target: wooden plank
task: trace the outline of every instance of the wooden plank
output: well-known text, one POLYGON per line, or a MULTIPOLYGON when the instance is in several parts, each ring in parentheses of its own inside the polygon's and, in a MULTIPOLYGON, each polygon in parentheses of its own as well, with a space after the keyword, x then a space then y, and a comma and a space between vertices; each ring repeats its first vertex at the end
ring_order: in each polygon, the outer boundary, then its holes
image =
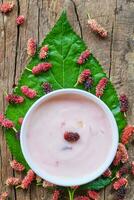
MULTIPOLYGON (((133 101, 134 97, 134 65, 134 38, 133 34, 134 14, 134 2, 132 1, 117 0, 115 12, 115 20, 113 26, 113 37, 112 50, 111 71, 111 79, 116 88, 118 92, 118 94, 124 93, 128 96, 129 100, 129 111, 127 115, 128 121, 130 124, 134 124, 134 105, 133 101)), ((128 200, 134 200, 134 183, 132 179, 129 179, 129 185, 127 194, 125 199, 128 200)), ((113 200, 114 196, 111 194, 111 187, 108 187, 105 194, 107 200, 113 200)), ((134 150, 133 145, 129 145, 129 150, 130 160, 134 160, 134 150)))
MULTIPOLYGON (((0 111, 5 111, 5 106, 6 106, 4 98, 3 94, 2 96, 4 90, 8 92, 9 90, 10 92, 13 84, 14 69, 15 63, 15 58, 16 38, 16 26, 14 22, 15 20, 16 11, 14 8, 14 11, 7 16, 3 16, 0 12, 0 47, 1 45, 0 54, 0 95, 1 93, 0 100, 0 111)), ((0 192, 5 191, 5 182, 7 178, 8 177, 13 176, 13 171, 10 167, 9 164, 9 160, 13 159, 8 149, 2 129, 0 129, 0 192)), ((10 195, 12 199, 15 199, 15 193, 14 189, 9 189, 10 195)))

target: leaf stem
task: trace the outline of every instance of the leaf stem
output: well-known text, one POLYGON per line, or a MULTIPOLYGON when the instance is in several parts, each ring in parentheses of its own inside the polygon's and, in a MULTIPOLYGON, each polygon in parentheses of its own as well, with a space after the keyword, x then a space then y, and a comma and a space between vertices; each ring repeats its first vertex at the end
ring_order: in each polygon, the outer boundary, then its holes
POLYGON ((68 188, 69 198, 69 200, 73 200, 74 198, 74 191, 73 191, 68 188))

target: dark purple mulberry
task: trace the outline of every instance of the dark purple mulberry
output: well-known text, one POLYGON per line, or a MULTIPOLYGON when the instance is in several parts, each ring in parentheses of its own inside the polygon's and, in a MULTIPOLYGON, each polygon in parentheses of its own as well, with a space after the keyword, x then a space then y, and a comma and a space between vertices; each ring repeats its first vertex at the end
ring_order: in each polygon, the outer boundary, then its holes
POLYGON ((127 112, 128 110, 128 100, 127 96, 123 94, 124 95, 120 95, 120 106, 121 112, 127 112))
POLYGON ((46 94, 50 93, 52 90, 52 86, 49 84, 51 83, 45 82, 42 84, 43 89, 46 94))
POLYGON ((92 77, 89 77, 84 83, 85 90, 87 90, 91 89, 92 85, 93 85, 93 81, 92 77))

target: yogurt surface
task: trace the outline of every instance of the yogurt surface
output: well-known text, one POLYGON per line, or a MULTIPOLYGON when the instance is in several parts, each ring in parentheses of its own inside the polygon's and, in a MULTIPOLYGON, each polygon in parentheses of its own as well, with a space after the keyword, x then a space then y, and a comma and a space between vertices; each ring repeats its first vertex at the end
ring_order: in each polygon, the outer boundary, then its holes
POLYGON ((25 125, 25 141, 27 149, 28 155, 31 159, 38 167, 41 172, 44 173, 46 172, 54 176, 61 178, 67 179, 80 178, 88 175, 93 173, 101 166, 102 166, 108 157, 112 145, 113 139, 112 126, 110 121, 105 112, 98 104, 91 100, 86 97, 75 94, 61 94, 58 96, 53 96, 43 102, 36 107, 29 115, 27 119, 27 123, 25 125), (80 136, 79 140, 73 143, 68 142, 64 138, 64 134, 66 131, 77 132, 80 136))

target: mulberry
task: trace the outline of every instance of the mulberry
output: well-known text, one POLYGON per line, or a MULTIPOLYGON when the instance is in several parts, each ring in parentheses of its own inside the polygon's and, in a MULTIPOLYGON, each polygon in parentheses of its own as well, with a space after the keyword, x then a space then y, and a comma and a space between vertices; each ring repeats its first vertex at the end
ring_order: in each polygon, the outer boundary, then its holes
POLYGON ((108 168, 103 174, 104 177, 111 177, 112 173, 110 169, 108 168))
POLYGON ((116 190, 120 189, 122 186, 126 186, 128 183, 127 179, 122 177, 123 178, 118 179, 113 185, 113 188, 116 190))
POLYGON ((32 57, 35 55, 36 51, 36 43, 31 37, 28 41, 27 46, 27 54, 32 57))
POLYGON ((2 123, 5 117, 4 116, 1 112, 0 115, 0 125, 2 125, 2 123))
POLYGON ((49 182, 45 180, 44 180, 42 185, 44 188, 48 188, 56 186, 54 184, 49 182))
POLYGON ((14 3, 12 2, 5 2, 1 4, 0 7, 0 11, 5 14, 6 14, 12 11, 14 7, 14 3))
POLYGON ((127 112, 128 110, 128 99, 126 95, 120 95, 120 99, 119 97, 120 101, 120 106, 121 112, 127 112))
POLYGON ((70 186, 72 187, 70 188, 75 190, 79 188, 81 186, 77 185, 75 186, 70 186))
POLYGON ((133 176, 134 174, 134 160, 131 165, 131 172, 133 176))
POLYGON ((41 183, 42 182, 42 178, 40 176, 36 175, 36 179, 37 185, 41 183))
POLYGON ((128 153, 126 147, 121 143, 119 143, 117 152, 115 158, 113 162, 113 163, 116 167, 120 162, 125 163, 128 161, 128 153))
POLYGON ((20 184, 21 182, 21 180, 19 178, 11 177, 6 180, 6 185, 9 186, 16 186, 20 184))
POLYGON ((60 195, 60 192, 57 190, 55 190, 53 194, 52 200, 58 200, 60 195))
POLYGON ((123 131, 121 139, 121 141, 124 145, 128 143, 130 138, 134 133, 134 127, 130 125, 128 125, 128 127, 127 125, 123 131))
POLYGON ((15 160, 11 160, 13 161, 10 161, 10 165, 15 171, 19 171, 20 172, 24 171, 25 167, 20 163, 15 160))
POLYGON ((18 122, 21 126, 22 125, 23 119, 21 116, 18 120, 18 122))
POLYGON ((31 170, 30 169, 27 173, 27 174, 22 181, 21 186, 22 189, 28 189, 28 188, 32 182, 35 178, 35 173, 31 170))
POLYGON ((125 186, 123 186, 119 188, 116 192, 116 196, 117 200, 123 200, 125 196, 127 191, 125 186))
POLYGON ((87 59, 89 58, 90 54, 91 54, 89 50, 85 50, 85 51, 81 53, 80 57, 78 58, 77 63, 80 65, 84 64, 87 59))
POLYGON ((11 128, 15 127, 14 126, 14 124, 11 120, 7 119, 4 119, 2 122, 2 126, 8 129, 11 128))
POLYGON ((78 78, 78 81, 77 82, 81 84, 82 84, 88 79, 91 74, 91 71, 88 69, 86 69, 82 71, 78 78))
POLYGON ((43 46, 40 50, 39 57, 41 59, 45 59, 47 57, 48 53, 48 45, 43 46))
POLYGON ((95 19, 91 19, 89 16, 88 23, 89 27, 91 28, 92 32, 96 33, 103 38, 106 38, 108 36, 108 32, 99 24, 98 23, 95 19))
POLYGON ((45 82, 42 84, 42 87, 45 93, 47 94, 51 92, 52 90, 52 86, 49 84, 51 83, 45 82))
POLYGON ((104 91, 105 88, 108 82, 108 79, 104 77, 104 78, 101 79, 96 87, 96 95, 97 97, 101 97, 103 95, 104 91))
POLYGON ((32 73, 35 75, 37 75, 43 72, 45 72, 49 70, 52 66, 52 64, 51 63, 43 62, 45 63, 41 63, 34 67, 33 66, 32 73))
POLYGON ((85 90, 87 90, 91 89, 92 85, 93 85, 93 81, 92 77, 89 77, 89 79, 88 77, 84 83, 85 90))
POLYGON ((0 200, 5 200, 9 197, 9 193, 7 192, 3 192, 0 196, 0 200))
POLYGON ((24 102, 24 98, 21 96, 16 95, 12 94, 8 94, 6 97, 7 102, 8 102, 12 104, 20 104, 24 102))
POLYGON ((32 89, 27 86, 22 86, 21 88, 21 92, 27 97, 31 99, 35 98, 37 96, 37 92, 36 91, 32 89))
POLYGON ((17 25, 22 25, 24 23, 25 19, 23 15, 21 15, 17 17, 16 20, 17 25))
POLYGON ((99 200, 100 198, 100 194, 98 192, 91 190, 90 190, 87 192, 90 199, 95 200, 99 200))
POLYGON ((64 139, 69 142, 73 143, 79 140, 80 139, 80 135, 78 133, 74 132, 67 132, 67 130, 64 134, 64 139))
POLYGON ((117 171, 116 176, 116 178, 120 178, 124 175, 128 174, 129 172, 128 166, 124 165, 118 170, 120 171, 117 171))
POLYGON ((91 200, 86 196, 79 196, 75 198, 73 199, 75 200, 91 200))

